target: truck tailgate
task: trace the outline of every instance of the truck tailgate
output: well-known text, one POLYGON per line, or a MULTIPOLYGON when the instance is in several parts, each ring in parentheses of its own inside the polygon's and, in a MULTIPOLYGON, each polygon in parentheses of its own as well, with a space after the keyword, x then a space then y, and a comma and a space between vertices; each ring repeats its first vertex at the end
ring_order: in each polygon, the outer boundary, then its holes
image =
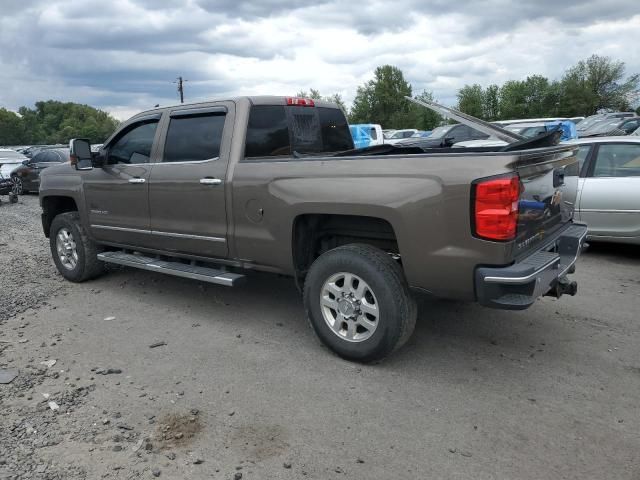
POLYGON ((517 259, 545 240, 552 236, 573 219, 575 203, 576 202, 579 170, 575 147, 562 147, 551 152, 547 149, 543 152, 537 153, 530 151, 523 155, 514 166, 519 176, 521 189, 520 198, 518 205, 518 217, 514 255, 517 259))

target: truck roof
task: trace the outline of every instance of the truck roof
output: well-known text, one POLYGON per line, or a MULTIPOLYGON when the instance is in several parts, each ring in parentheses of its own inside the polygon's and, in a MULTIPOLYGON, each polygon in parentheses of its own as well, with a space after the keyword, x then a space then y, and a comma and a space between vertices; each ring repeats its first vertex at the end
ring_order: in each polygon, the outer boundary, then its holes
MULTIPOLYGON (((155 112, 161 112, 168 109, 181 108, 187 108, 204 106, 215 102, 230 101, 237 103, 244 101, 248 101, 251 105, 287 105, 287 99, 293 98, 294 99, 302 97, 290 96, 257 95, 255 96, 239 96, 223 98, 214 98, 198 102, 177 104, 162 106, 140 112, 133 116, 133 118, 155 112)), ((313 101, 315 107, 334 108, 341 108, 335 103, 322 100, 310 99, 306 99, 313 101)))

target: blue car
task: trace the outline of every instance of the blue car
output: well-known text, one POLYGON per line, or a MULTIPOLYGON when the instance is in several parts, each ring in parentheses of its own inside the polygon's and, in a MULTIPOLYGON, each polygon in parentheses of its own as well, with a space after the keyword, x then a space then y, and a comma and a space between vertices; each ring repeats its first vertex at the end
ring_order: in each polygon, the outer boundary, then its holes
POLYGON ((355 148, 359 149, 382 144, 384 139, 381 126, 378 124, 355 124, 349 126, 350 131, 353 139, 355 148))

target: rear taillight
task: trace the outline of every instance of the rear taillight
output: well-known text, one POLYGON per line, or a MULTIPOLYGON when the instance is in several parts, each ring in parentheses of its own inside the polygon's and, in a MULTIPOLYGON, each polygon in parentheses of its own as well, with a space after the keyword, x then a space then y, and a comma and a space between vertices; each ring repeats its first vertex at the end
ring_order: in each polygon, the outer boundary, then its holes
POLYGON ((520 181, 518 175, 509 175, 485 180, 481 180, 473 184, 473 198, 474 210, 473 215, 475 236, 488 240, 509 241, 515 238, 516 234, 518 215, 518 204, 520 192, 520 181))
POLYGON ((303 106, 314 107, 315 104, 313 99, 302 98, 298 97, 286 97, 287 105, 299 106, 303 106))

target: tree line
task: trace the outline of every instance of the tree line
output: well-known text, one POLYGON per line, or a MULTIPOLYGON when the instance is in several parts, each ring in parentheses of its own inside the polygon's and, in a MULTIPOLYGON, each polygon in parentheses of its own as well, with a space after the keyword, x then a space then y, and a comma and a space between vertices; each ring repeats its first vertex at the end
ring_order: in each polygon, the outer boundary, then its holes
POLYGON ((92 143, 101 143, 114 131, 119 122, 107 113, 91 106, 69 102, 62 102, 51 100, 35 102, 35 108, 20 107, 17 114, 4 108, 0 108, 0 145, 17 145, 66 143, 73 137, 89 138, 92 143))
MULTIPOLYGON (((601 109, 631 110, 640 97, 640 74, 626 75, 624 63, 605 56, 593 55, 569 68, 560 79, 551 80, 541 75, 532 75, 523 80, 510 80, 501 85, 492 84, 485 87, 478 84, 466 85, 457 92, 457 109, 469 114, 489 121, 518 118, 589 116, 601 109)), ((407 101, 405 96, 434 101, 433 93, 428 91, 416 93, 399 68, 389 65, 376 67, 373 78, 358 87, 353 103, 349 108, 339 94, 325 96, 315 89, 297 92, 297 96, 330 101, 339 105, 347 115, 350 123, 377 123, 386 128, 414 128, 430 130, 445 122, 437 113, 407 101)), ((102 143, 115 129, 119 122, 106 112, 81 104, 49 100, 36 102, 34 108, 20 107, 18 114, 0 107, 0 145, 11 145, 49 143, 67 143, 71 137, 89 138, 92 143, 102 143)), ((640 114, 640 106, 636 111, 640 114)))
MULTIPOLYGON (((597 113, 599 109, 631 110, 640 97, 640 74, 625 75, 625 63, 605 56, 593 55, 569 68, 559 80, 551 80, 541 75, 532 75, 523 80, 510 80, 501 85, 492 84, 485 87, 478 84, 466 85, 457 92, 457 109, 468 114, 490 121, 520 118, 561 117, 588 116, 597 113)), ((358 87, 356 95, 351 108, 347 109, 339 95, 324 97, 316 90, 311 90, 315 97, 337 102, 348 115, 350 123, 379 123, 385 128, 414 128, 429 130, 441 124, 444 120, 436 113, 405 100, 405 96, 429 100, 434 100, 433 93, 426 91, 416 94, 400 69, 390 64, 376 68, 373 79, 358 87)), ((635 111, 640 115, 640 107, 635 111)))

